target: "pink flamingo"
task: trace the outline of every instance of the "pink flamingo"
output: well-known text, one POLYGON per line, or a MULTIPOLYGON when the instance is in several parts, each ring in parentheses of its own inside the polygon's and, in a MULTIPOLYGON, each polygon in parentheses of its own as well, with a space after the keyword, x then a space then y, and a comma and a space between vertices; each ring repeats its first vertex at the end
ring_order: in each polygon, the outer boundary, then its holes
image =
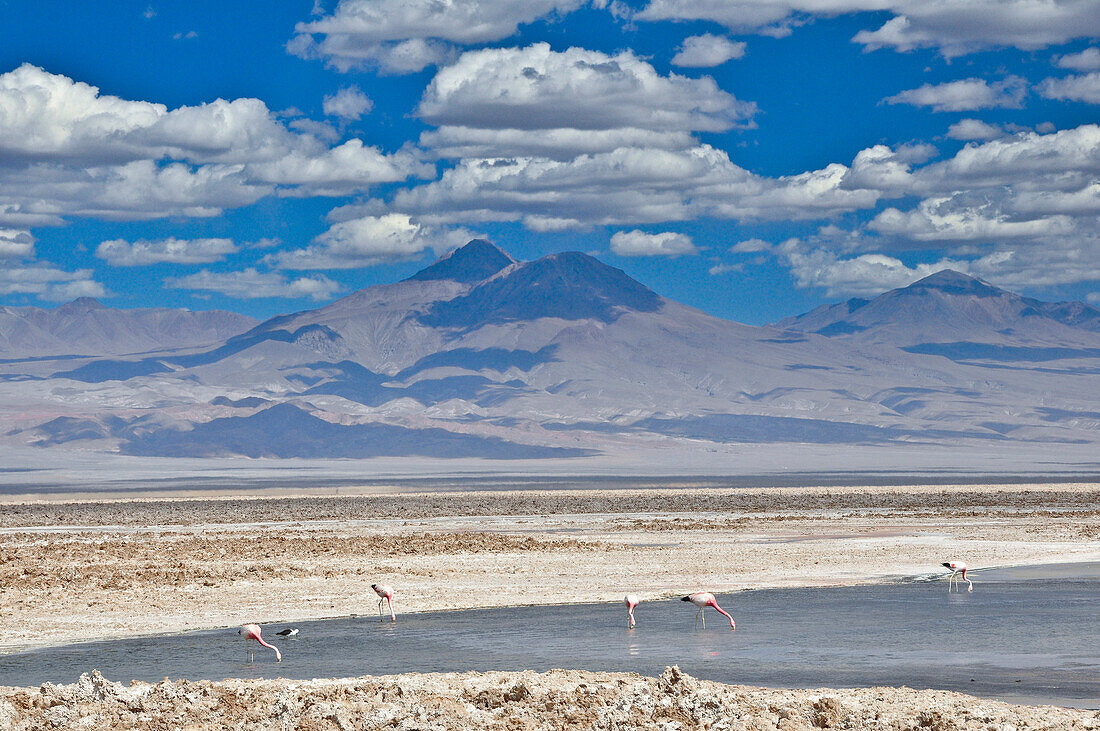
POLYGON ((281 662, 281 654, 279 649, 263 640, 261 636, 261 630, 259 626, 254 624, 245 624, 238 630, 238 634, 244 637, 246 642, 246 649, 249 663, 254 661, 254 651, 248 641, 254 640, 261 645, 274 650, 276 654, 277 662, 281 662))
POLYGON ((952 573, 949 577, 949 593, 951 590, 952 583, 953 581, 957 591, 960 590, 959 583, 957 575, 961 573, 961 580, 968 581, 968 592, 972 592, 973 588, 973 582, 967 578, 966 573, 968 569, 967 564, 963 562, 952 561, 941 564, 946 568, 950 569, 952 573))
POLYGON ((633 594, 627 594, 623 601, 628 610, 629 622, 629 626, 632 630, 636 624, 633 612, 634 608, 639 604, 639 600, 637 596, 633 594))
POLYGON ((714 595, 708 592, 698 592, 682 597, 682 601, 690 602, 699 608, 696 617, 696 625, 702 618, 703 629, 705 629, 705 616, 704 611, 706 607, 713 607, 715 610, 724 615, 729 619, 732 631, 736 629, 735 623, 731 615, 722 609, 718 604, 714 595))
POLYGON ((384 621, 384 617, 382 608, 383 602, 388 602, 392 622, 397 621, 392 607, 393 589, 389 585, 377 584, 372 584, 371 587, 380 598, 378 604, 380 622, 384 621))

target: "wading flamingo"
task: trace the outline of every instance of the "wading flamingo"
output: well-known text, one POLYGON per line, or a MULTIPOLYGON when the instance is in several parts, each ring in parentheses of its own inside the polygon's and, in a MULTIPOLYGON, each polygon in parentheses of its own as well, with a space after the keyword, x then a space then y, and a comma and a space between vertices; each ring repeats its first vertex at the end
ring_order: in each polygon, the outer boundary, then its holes
POLYGON ((706 607, 713 607, 715 610, 724 615, 729 619, 732 631, 736 629, 735 623, 731 615, 722 609, 718 604, 713 594, 708 592, 698 592, 682 597, 682 601, 691 603, 699 608, 695 618, 697 626, 701 617, 704 630, 705 628, 705 615, 704 611, 706 607))
POLYGON ((249 662, 254 662, 254 652, 252 647, 250 641, 254 640, 261 645, 275 651, 276 655, 277 661, 281 663, 281 653, 277 648, 263 640, 261 636, 261 630, 259 626, 254 624, 245 624, 238 630, 238 634, 244 637, 246 642, 246 650, 249 662))
POLYGON ((633 594, 627 594, 623 601, 628 610, 629 622, 629 626, 632 630, 636 624, 633 612, 634 608, 639 604, 639 600, 637 596, 633 594))
POLYGON ((395 623, 396 619, 392 606, 393 590, 390 586, 381 584, 372 584, 371 587, 380 598, 378 604, 380 622, 384 621, 384 618, 382 606, 384 602, 388 603, 391 616, 391 621, 395 623))
POLYGON ((957 591, 961 590, 959 586, 959 578, 956 576, 961 573, 961 580, 967 581, 968 585, 968 592, 972 592, 973 588, 973 582, 967 578, 966 573, 968 569, 967 564, 963 562, 953 561, 941 564, 946 568, 950 569, 952 573, 949 577, 949 593, 953 582, 957 591))

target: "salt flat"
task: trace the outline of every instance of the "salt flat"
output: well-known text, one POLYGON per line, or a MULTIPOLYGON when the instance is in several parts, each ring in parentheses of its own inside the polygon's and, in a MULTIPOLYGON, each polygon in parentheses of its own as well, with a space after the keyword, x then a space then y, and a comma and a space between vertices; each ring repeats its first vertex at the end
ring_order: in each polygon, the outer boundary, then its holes
POLYGON ((516 605, 617 601, 628 589, 646 598, 666 597, 701 588, 719 591, 766 587, 847 585, 936 572, 947 557, 963 557, 975 567, 1100 560, 1100 483, 1046 483, 1042 484, 844 487, 604 489, 451 490, 335 496, 215 497, 184 499, 7 502, 0 509, 0 599, 11 620, 0 647, 10 651, 28 647, 234 625, 254 621, 291 621, 373 612, 370 584, 382 580, 397 587, 400 612, 516 605))

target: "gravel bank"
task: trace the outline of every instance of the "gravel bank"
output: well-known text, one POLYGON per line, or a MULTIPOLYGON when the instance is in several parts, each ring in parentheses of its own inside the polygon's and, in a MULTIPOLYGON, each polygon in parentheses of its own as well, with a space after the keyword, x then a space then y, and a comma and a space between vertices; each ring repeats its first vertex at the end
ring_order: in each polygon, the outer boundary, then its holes
POLYGON ((108 681, 95 671, 71 685, 45 685, 37 689, 0 688, 0 726, 17 731, 45 728, 74 729, 371 729, 456 731, 460 729, 650 729, 664 731, 698 729, 918 729, 939 730, 1100 729, 1099 712, 1047 707, 1013 705, 949 692, 888 688, 796 690, 754 688, 701 681, 670 667, 658 679, 629 674, 556 670, 545 673, 421 674, 330 680, 293 681, 281 680, 170 681, 124 685, 108 681))

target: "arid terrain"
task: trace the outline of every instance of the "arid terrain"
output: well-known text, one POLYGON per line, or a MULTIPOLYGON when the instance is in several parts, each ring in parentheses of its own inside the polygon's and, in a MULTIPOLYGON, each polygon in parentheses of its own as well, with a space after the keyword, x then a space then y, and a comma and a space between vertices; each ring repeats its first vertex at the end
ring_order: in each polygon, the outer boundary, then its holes
POLYGON ((892 688, 793 690, 733 686, 696 679, 670 667, 658 679, 629 674, 558 670, 542 673, 411 674, 336 680, 241 680, 118 684, 93 673, 70 685, 45 685, 38 689, 0 689, 0 724, 15 731, 43 728, 119 729, 176 728, 205 729, 430 729, 442 731, 474 729, 641 729, 645 730, 846 728, 955 730, 960 729, 1100 729, 1100 713, 1095 711, 1014 705, 948 692, 892 688))
POLYGON ((372 582, 393 584, 397 613, 503 605, 617 601, 629 590, 648 600, 703 589, 719 592, 758 587, 843 585, 940 572, 942 560, 963 557, 973 567, 1100 560, 1100 484, 1049 484, 915 487, 470 491, 324 497, 261 497, 80 502, 11 502, 0 505, 0 603, 6 616, 1 650, 205 628, 376 612, 372 582))

